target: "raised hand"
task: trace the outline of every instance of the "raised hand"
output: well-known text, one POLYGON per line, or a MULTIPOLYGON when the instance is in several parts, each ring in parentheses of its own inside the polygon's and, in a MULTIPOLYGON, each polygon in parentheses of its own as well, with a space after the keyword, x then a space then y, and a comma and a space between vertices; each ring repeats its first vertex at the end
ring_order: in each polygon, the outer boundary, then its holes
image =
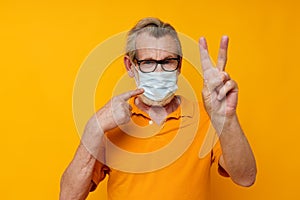
POLYGON ((228 43, 229 40, 227 36, 223 36, 220 43, 218 58, 216 66, 213 63, 210 58, 208 51, 207 43, 204 37, 201 37, 199 41, 200 56, 203 73, 204 79, 204 86, 202 91, 202 95, 206 110, 210 117, 212 117, 212 115, 217 118, 219 117, 228 117, 232 116, 236 114, 236 110, 238 98, 238 88, 236 82, 230 78, 230 76, 225 72, 225 68, 227 59, 227 55, 228 43))
POLYGON ((131 113, 132 108, 127 101, 132 97, 143 93, 145 91, 142 89, 135 89, 137 90, 132 90, 119 95, 114 97, 99 110, 89 121, 86 126, 85 132, 86 131, 98 132, 97 131, 97 129, 101 129, 102 134, 104 132, 126 123, 130 121, 131 113))

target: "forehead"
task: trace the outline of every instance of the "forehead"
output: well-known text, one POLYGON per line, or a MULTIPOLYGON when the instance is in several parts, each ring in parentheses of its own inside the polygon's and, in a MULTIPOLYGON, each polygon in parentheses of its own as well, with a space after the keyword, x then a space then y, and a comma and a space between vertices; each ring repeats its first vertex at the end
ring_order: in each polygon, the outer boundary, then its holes
POLYGON ((167 57, 165 56, 177 55, 178 53, 178 47, 176 41, 171 37, 173 36, 168 35, 158 38, 151 36, 147 33, 143 33, 139 35, 138 35, 136 39, 136 46, 137 54, 139 55, 141 54, 145 56, 147 55, 152 57, 155 56, 155 57, 160 56, 167 57))

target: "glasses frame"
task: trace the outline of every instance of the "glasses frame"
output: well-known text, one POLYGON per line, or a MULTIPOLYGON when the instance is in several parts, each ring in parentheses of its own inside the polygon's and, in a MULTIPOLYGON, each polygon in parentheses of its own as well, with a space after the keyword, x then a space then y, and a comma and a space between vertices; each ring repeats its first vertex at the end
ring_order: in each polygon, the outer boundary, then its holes
POLYGON ((135 57, 134 59, 136 62, 140 71, 143 73, 149 73, 154 72, 157 68, 158 64, 160 64, 162 69, 164 70, 162 71, 168 72, 172 72, 177 70, 178 69, 181 62, 181 56, 178 55, 177 58, 168 58, 161 60, 155 60, 151 59, 143 60, 139 60, 135 57), (142 70, 141 71, 140 63, 145 61, 153 61, 157 64, 156 65, 152 71, 146 72, 142 70), (167 70, 164 68, 164 64, 166 61, 167 60, 177 60, 178 62, 178 63, 175 69, 173 70, 167 70))

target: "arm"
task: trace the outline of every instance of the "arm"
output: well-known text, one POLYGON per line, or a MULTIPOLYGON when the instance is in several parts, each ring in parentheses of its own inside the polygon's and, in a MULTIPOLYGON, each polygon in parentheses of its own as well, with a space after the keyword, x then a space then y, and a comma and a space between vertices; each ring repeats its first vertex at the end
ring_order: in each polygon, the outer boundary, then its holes
POLYGON ((233 181, 237 184, 243 186, 250 186, 255 183, 256 175, 256 164, 255 159, 250 146, 241 128, 236 115, 229 119, 226 119, 223 130, 220 136, 220 141, 222 149, 223 154, 220 158, 219 164, 227 171, 233 181))
POLYGON ((250 146, 241 128, 236 112, 238 96, 238 88, 236 82, 230 78, 228 74, 224 71, 227 59, 228 37, 224 36, 221 41, 218 58, 218 61, 216 67, 212 64, 208 51, 206 40, 202 37, 199 42, 201 63, 204 76, 204 87, 202 93, 203 100, 205 105, 205 109, 210 117, 211 121, 219 136, 223 154, 220 158, 219 163, 226 171, 234 182, 242 186, 250 186, 255 182, 256 172, 256 162, 250 146))
MULTIPOLYGON (((97 161, 103 152, 103 145, 101 148, 103 133, 118 126, 118 125, 127 123, 130 119, 131 115, 131 107, 127 102, 129 98, 140 94, 144 92, 143 89, 137 89, 122 94, 113 98, 102 108, 91 117, 86 126, 79 146, 73 159, 65 171, 61 179, 60 192, 60 200, 81 200, 86 198, 93 186, 92 175, 97 161)), ((101 171, 105 167, 103 162, 100 167, 101 171)), ((105 175, 102 173, 100 180, 104 179, 105 175)))
POLYGON ((61 179, 60 192, 60 200, 65 200, 76 199, 80 200, 85 199, 88 195, 91 188, 93 184, 91 180, 92 180, 92 175, 96 161, 96 160, 86 149, 83 144, 80 144, 72 161, 67 168, 64 173, 61 179))

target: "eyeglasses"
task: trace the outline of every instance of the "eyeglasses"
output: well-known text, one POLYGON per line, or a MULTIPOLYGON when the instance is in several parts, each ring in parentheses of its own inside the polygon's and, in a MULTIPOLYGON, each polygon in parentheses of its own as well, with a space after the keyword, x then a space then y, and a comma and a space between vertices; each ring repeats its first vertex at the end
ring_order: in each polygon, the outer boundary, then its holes
POLYGON ((152 59, 146 60, 139 60, 135 58, 135 59, 140 71, 144 73, 147 73, 154 72, 159 64, 161 64, 161 66, 164 71, 171 72, 177 70, 179 66, 180 60, 181 59, 179 55, 177 58, 169 58, 161 60, 150 60, 152 59))

